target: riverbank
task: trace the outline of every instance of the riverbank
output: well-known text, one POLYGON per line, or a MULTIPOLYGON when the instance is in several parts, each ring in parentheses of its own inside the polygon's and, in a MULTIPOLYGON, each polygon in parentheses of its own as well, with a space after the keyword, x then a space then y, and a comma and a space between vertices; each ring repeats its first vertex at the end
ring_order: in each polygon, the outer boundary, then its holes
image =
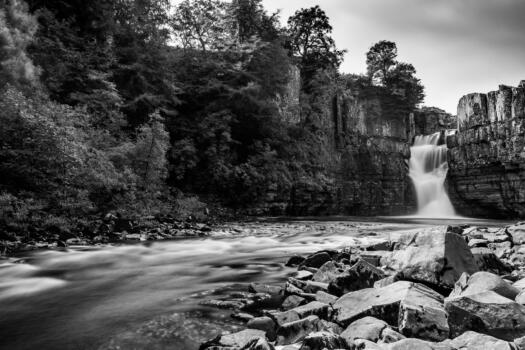
POLYGON ((525 349, 525 225, 519 224, 503 227, 480 227, 465 225, 435 227, 404 234, 389 235, 388 239, 377 240, 359 245, 351 245, 341 250, 322 250, 306 256, 291 256, 286 265, 297 267, 297 272, 283 285, 252 283, 245 289, 231 291, 230 296, 218 299, 209 298, 201 304, 232 311, 232 317, 245 323, 244 330, 224 333, 200 345, 200 350, 221 349, 278 350, 385 349, 525 349))

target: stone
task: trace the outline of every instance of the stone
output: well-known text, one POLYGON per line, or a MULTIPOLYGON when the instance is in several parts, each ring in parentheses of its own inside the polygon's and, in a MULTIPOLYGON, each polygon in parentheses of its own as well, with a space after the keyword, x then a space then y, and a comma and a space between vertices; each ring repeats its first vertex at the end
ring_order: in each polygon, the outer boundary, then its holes
POLYGON ((487 291, 481 293, 445 299, 445 308, 449 315, 448 320, 452 337, 456 337, 469 330, 475 331, 493 336, 500 339, 511 340, 525 335, 525 307, 492 291, 487 291))
POLYGON ((216 349, 217 347, 232 348, 243 348, 251 344, 254 340, 265 339, 265 332, 259 330, 247 329, 245 330, 231 334, 224 334, 212 340, 201 345, 200 349, 204 350, 209 349, 216 349))
POLYGON ((307 293, 311 293, 315 294, 319 291, 325 291, 325 293, 328 289, 328 285, 327 283, 312 281, 301 281, 294 278, 289 278, 288 280, 290 284, 291 284, 300 289, 304 292, 307 293))
POLYGON ((521 290, 519 291, 525 290, 525 278, 523 278, 513 283, 513 286, 519 290, 521 290))
POLYGON ((506 230, 511 237, 511 239, 513 243, 518 245, 525 244, 525 223, 520 223, 513 225, 507 227, 506 230))
POLYGON ((289 310, 299 306, 306 303, 306 299, 297 295, 289 295, 283 302, 281 307, 285 310, 289 310))
POLYGON ((305 281, 306 280, 310 280, 313 278, 314 274, 311 272, 303 270, 300 270, 295 274, 294 278, 305 281))
POLYGON ((319 331, 323 328, 320 320, 317 316, 308 316, 307 318, 283 324, 277 331, 277 336, 276 345, 287 345, 296 343, 303 340, 305 337, 311 333, 319 331))
POLYGON ((325 283, 329 283, 339 276, 344 273, 347 268, 343 265, 333 261, 328 261, 320 267, 318 271, 313 275, 313 281, 321 282, 325 283))
POLYGON ((302 345, 301 350, 330 350, 343 349, 347 348, 347 344, 345 340, 338 335, 325 331, 310 333, 304 340, 302 345))
POLYGON ((335 278, 328 284, 328 293, 335 295, 340 296, 346 293, 360 289, 373 287, 375 282, 382 279, 386 276, 384 272, 364 260, 360 259, 358 262, 335 278))
POLYGON ((313 315, 317 316, 322 319, 328 319, 330 306, 327 304, 322 303, 317 301, 313 301, 305 305, 294 308, 292 311, 298 314, 300 318, 304 318, 308 316, 313 315))
POLYGON ((349 343, 353 342, 356 339, 364 339, 376 342, 382 338, 383 331, 390 326, 385 322, 376 318, 367 316, 357 320, 351 323, 340 335, 349 343))
POLYGON ((262 284, 255 283, 251 283, 248 288, 249 292, 254 293, 262 293, 272 295, 282 295, 283 293, 283 288, 279 286, 274 286, 262 284))
POLYGON ((319 252, 308 256, 301 264, 301 266, 320 268, 322 265, 331 260, 331 256, 326 252, 319 252))
POLYGON ((304 262, 305 258, 301 256, 295 255, 291 257, 290 257, 285 266, 292 267, 296 267, 300 265, 300 264, 304 262))
POLYGON ((397 342, 389 344, 382 349, 387 350, 456 350, 456 349, 446 344, 440 343, 434 343, 418 339, 410 338, 406 338, 408 339, 403 339, 397 342))
POLYGON ((525 295, 524 291, 521 291, 515 298, 515 300, 518 304, 523 305, 525 305, 525 295))
POLYGON ((381 336, 380 343, 394 343, 406 338, 405 336, 397 332, 390 328, 385 328, 382 333, 381 336))
POLYGON ((332 305, 337 301, 338 297, 328 293, 322 291, 318 291, 316 294, 316 300, 323 303, 327 304, 332 305))
POLYGON ((406 331, 416 333, 423 332, 428 325, 423 322, 420 327, 412 321, 414 315, 426 322, 431 320, 440 326, 446 324, 446 315, 442 307, 443 297, 429 288, 423 285, 411 282, 404 281, 400 281, 386 287, 380 288, 371 288, 353 292, 346 294, 337 300, 333 306, 335 314, 334 320, 340 325, 345 326, 360 318, 367 316, 372 316, 380 319, 397 328, 399 320, 404 320, 403 327, 406 331))
POLYGON ((482 271, 471 275, 464 273, 456 283, 455 288, 449 296, 450 298, 455 297, 477 294, 486 291, 493 291, 502 296, 511 299, 515 299, 518 294, 519 294, 520 290, 505 281, 500 277, 489 272, 482 271))
POLYGON ((270 317, 264 316, 262 317, 258 317, 251 320, 247 322, 247 328, 251 329, 260 330, 265 332, 267 338, 271 341, 275 340, 276 334, 276 324, 270 317))
POLYGON ((491 272, 498 275, 503 275, 511 272, 512 270, 509 266, 502 262, 494 253, 494 252, 487 248, 472 248, 471 251, 479 270, 491 272))
POLYGON ((447 226, 440 226, 423 231, 402 236, 396 246, 397 250, 385 261, 388 269, 398 272, 406 279, 431 285, 438 289, 451 290, 463 272, 471 274, 478 271, 478 267, 470 250, 464 239, 459 235, 451 232, 447 232, 447 226))
POLYGON ((253 340, 247 345, 242 349, 245 350, 275 350, 275 348, 270 344, 269 344, 267 340, 262 338, 258 338, 260 339, 253 340))
POLYGON ((469 240, 468 243, 469 248, 482 247, 483 247, 487 248, 489 242, 485 239, 479 239, 475 238, 469 240))
POLYGON ((300 318, 296 311, 290 310, 284 312, 270 311, 265 314, 269 317, 276 323, 277 327, 280 327, 287 323, 288 323, 300 320, 300 318))
POLYGON ((373 287, 376 288, 380 288, 385 287, 394 283, 400 280, 401 280, 401 278, 400 274, 397 273, 390 276, 384 278, 375 282, 373 287))
POLYGON ((468 331, 457 337, 452 340, 444 341, 443 344, 447 344, 451 346, 456 349, 467 350, 484 350, 482 349, 491 350, 516 350, 515 345, 506 341, 502 340, 483 334, 477 333, 473 331, 468 331))

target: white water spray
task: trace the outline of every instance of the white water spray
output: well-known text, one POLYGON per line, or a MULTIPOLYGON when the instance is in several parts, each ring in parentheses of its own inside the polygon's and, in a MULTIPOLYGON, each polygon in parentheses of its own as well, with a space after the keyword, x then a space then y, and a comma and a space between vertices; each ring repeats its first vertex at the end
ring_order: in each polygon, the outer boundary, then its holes
POLYGON ((449 218, 455 216, 455 211, 451 202, 445 189, 444 184, 448 170, 447 155, 447 148, 445 144, 439 145, 439 141, 441 134, 439 132, 431 135, 416 136, 414 144, 411 148, 411 155, 409 167, 409 175, 414 184, 417 196, 418 206, 418 216, 430 218, 449 218))

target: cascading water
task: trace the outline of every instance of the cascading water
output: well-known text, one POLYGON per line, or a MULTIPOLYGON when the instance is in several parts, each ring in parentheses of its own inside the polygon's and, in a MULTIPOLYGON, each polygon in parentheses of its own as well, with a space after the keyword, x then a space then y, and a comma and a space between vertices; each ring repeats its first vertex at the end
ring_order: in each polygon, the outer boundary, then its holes
POLYGON ((444 184, 448 170, 447 155, 447 148, 445 144, 439 145, 441 134, 440 132, 430 135, 416 136, 414 144, 411 148, 411 155, 409 167, 409 175, 414 184, 417 196, 418 206, 418 216, 430 218, 446 218, 455 216, 455 211, 451 202, 445 189, 444 184))

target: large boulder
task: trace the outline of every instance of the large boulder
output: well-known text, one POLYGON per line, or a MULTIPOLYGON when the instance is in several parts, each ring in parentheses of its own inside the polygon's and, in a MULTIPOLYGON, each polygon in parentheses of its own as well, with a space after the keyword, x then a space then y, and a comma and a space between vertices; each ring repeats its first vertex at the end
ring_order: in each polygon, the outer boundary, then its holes
POLYGON ((308 316, 307 318, 283 324, 277 331, 277 338, 276 345, 287 345, 296 343, 302 340, 311 333, 321 331, 323 327, 321 320, 316 316, 308 316))
POLYGON ((371 288, 349 293, 343 296, 334 303, 335 321, 343 326, 347 326, 357 319, 367 316, 372 316, 382 320, 395 327, 399 327, 400 332, 407 335, 433 340, 442 340, 448 336, 447 316, 443 307, 443 297, 431 289, 423 285, 405 281, 400 281, 383 288, 371 288))
POLYGON ((486 291, 493 291, 502 296, 511 299, 515 299, 520 292, 520 290, 498 276, 489 272, 481 271, 471 275, 464 273, 456 283, 454 289, 448 297, 456 297, 477 294, 486 291))
POLYGON ((473 331, 468 331, 452 340, 447 340, 442 343, 451 346, 456 349, 467 350, 517 350, 517 347, 512 343, 502 340, 483 334, 478 333, 473 331))
POLYGON ((411 233, 400 238, 396 246, 396 250, 388 257, 382 260, 388 268, 401 274, 405 279, 430 285, 439 290, 449 290, 453 288, 455 283, 464 272, 471 274, 479 270, 472 254, 466 242, 460 235, 447 231, 446 225, 415 233, 411 233))
POLYGON ((510 235, 513 243, 518 245, 525 244, 525 223, 521 222, 517 224, 509 226, 506 228, 506 232, 510 235))
POLYGON ((525 307, 517 303, 513 300, 506 298, 493 291, 488 291, 477 294, 454 297, 445 299, 445 308, 448 313, 448 321, 452 337, 458 336, 465 332, 470 330, 493 336, 505 340, 511 340, 525 335, 525 307))
POLYGON ((477 265, 480 271, 486 271, 494 273, 494 274, 503 275, 511 272, 512 270, 510 267, 500 260, 492 250, 488 248, 472 248, 471 251, 477 265))
POLYGON ((332 350, 343 349, 347 348, 347 343, 343 338, 338 335, 325 331, 310 333, 304 340, 302 345, 301 350, 332 350))
MULTIPOLYGON (((354 344, 357 339, 361 339, 368 340, 373 342, 377 342, 382 339, 386 337, 392 338, 390 337, 394 334, 389 334, 388 330, 392 330, 390 326, 386 322, 373 317, 365 317, 351 323, 341 335, 347 342, 349 344, 354 344)), ((398 340, 404 338, 400 333, 394 332, 398 334, 398 340)))
POLYGON ((419 339, 411 338, 407 338, 391 344, 386 345, 381 349, 388 350, 457 350, 450 345, 439 343, 434 343, 426 341, 419 339))

